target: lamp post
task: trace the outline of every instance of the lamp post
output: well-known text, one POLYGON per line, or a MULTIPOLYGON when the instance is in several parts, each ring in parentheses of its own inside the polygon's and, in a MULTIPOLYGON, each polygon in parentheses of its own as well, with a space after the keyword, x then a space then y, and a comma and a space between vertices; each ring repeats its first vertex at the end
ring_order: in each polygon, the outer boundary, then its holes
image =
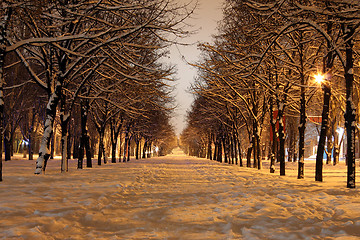
POLYGON ((314 77, 316 82, 317 82, 322 85, 321 86, 323 90, 324 94, 324 99, 322 115, 322 119, 320 135, 317 152, 316 159, 315 177, 315 181, 323 181, 322 171, 323 165, 323 156, 325 148, 326 134, 328 130, 329 124, 328 125, 329 108, 330 104, 331 90, 328 79, 330 75, 317 75, 315 76, 314 77))

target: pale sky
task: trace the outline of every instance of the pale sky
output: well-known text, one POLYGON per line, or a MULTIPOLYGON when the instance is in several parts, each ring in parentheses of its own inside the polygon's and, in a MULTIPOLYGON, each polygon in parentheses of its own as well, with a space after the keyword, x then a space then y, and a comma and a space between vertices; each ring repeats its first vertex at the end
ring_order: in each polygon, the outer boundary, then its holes
MULTIPOLYGON (((198 42, 212 42, 211 34, 212 35, 217 33, 216 27, 218 22, 222 17, 222 11, 221 9, 223 0, 198 0, 199 5, 195 12, 194 16, 189 21, 198 32, 182 41, 189 43, 195 43, 190 46, 182 46, 172 47, 171 50, 170 62, 177 65, 178 73, 176 77, 178 80, 176 83, 176 102, 178 106, 175 111, 175 115, 172 121, 178 136, 186 125, 185 115, 187 110, 189 109, 193 100, 193 94, 187 93, 191 83, 193 82, 197 72, 193 67, 189 66, 186 62, 195 62, 199 60, 200 52, 196 46, 198 42), (185 60, 182 60, 184 56, 185 60)), ((192 0, 176 0, 180 3, 185 3, 192 0)))

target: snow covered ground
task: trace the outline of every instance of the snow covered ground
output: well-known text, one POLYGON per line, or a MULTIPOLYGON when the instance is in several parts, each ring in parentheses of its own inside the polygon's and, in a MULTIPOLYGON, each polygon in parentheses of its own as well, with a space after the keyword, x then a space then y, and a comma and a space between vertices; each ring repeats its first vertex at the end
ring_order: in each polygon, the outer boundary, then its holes
POLYGON ((69 174, 61 174, 58 160, 49 161, 46 175, 34 176, 35 161, 21 160, 14 160, 4 163, 4 180, 0 185, 0 239, 184 239, 188 240, 205 239, 360 239, 360 190, 346 188, 346 171, 343 163, 339 166, 324 166, 324 183, 314 182, 313 162, 307 161, 305 165, 305 180, 296 180, 296 163, 287 163, 287 176, 280 178, 278 168, 276 174, 270 174, 265 161, 263 170, 249 169, 186 156, 178 151, 171 155, 163 157, 97 166, 91 169, 76 170, 76 162, 72 160, 69 174))

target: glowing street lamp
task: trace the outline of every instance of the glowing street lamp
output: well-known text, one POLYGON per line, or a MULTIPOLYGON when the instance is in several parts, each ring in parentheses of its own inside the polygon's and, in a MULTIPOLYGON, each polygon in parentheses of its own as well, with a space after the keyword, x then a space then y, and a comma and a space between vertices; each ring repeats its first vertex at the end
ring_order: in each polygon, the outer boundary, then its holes
POLYGON ((315 82, 319 83, 317 84, 322 84, 324 82, 325 78, 325 76, 321 74, 316 74, 318 75, 314 75, 315 82))

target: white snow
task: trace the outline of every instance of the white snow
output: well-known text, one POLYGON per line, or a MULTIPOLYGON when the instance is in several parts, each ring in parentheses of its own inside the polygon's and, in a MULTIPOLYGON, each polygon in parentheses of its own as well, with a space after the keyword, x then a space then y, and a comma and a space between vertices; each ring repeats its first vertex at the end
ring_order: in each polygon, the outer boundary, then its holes
POLYGON ((269 174, 269 161, 263 161, 264 166, 262 170, 245 168, 182 155, 178 150, 173 155, 140 160, 133 159, 126 163, 117 163, 97 166, 94 159, 94 168, 76 170, 77 160, 70 160, 69 173, 60 173, 60 159, 49 160, 46 175, 34 175, 35 161, 23 160, 17 155, 18 160, 4 162, 4 181, 0 183, 0 239, 193 239, 360 239, 360 190, 346 188, 346 167, 342 161, 338 166, 324 165, 324 182, 314 182, 314 160, 305 160, 305 179, 297 180, 297 163, 287 163, 286 176, 279 177, 279 167, 277 163, 275 174, 269 174))

